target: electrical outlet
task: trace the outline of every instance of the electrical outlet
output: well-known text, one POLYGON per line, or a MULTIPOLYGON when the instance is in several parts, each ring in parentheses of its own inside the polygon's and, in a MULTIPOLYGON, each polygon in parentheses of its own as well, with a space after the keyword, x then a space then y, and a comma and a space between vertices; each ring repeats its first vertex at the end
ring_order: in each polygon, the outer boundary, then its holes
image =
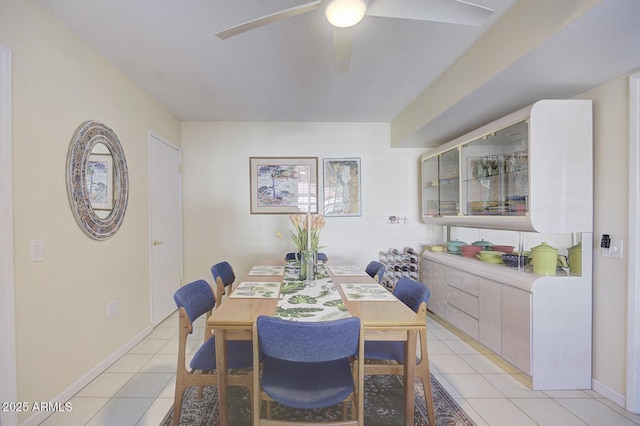
POLYGON ((107 313, 107 317, 110 318, 116 315, 117 313, 117 301, 113 301, 109 303, 108 302, 107 313))
POLYGON ((602 247, 601 249, 601 253, 603 257, 615 258, 619 259, 623 259, 623 240, 617 239, 610 239, 608 248, 602 247))

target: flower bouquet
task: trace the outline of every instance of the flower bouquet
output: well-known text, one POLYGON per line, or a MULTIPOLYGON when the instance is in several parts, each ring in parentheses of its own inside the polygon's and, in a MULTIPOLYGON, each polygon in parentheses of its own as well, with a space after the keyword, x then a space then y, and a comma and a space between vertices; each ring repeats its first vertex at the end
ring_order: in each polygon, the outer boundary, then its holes
MULTIPOLYGON (((316 261, 317 251, 324 246, 319 246, 319 241, 320 233, 325 224, 324 216, 320 215, 299 214, 301 215, 290 215, 290 220, 294 228, 293 230, 289 230, 290 240, 296 247, 297 251, 300 255, 295 257, 301 261, 301 279, 305 280, 308 274, 305 270, 306 259, 310 258, 314 260, 314 270, 316 261)), ((280 238, 284 238, 278 230, 275 234, 280 238)))

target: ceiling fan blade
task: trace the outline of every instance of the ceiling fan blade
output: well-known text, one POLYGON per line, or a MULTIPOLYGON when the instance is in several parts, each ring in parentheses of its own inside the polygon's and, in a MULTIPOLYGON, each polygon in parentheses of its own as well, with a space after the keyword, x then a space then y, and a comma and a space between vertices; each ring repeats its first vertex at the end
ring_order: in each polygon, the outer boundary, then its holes
POLYGON ((349 72, 354 36, 355 32, 354 27, 343 28, 333 27, 333 34, 335 58, 336 73, 340 74, 349 72))
POLYGON ((263 16, 229 28, 216 33, 215 36, 216 36, 223 40, 236 35, 274 22, 292 17, 315 9, 320 6, 323 0, 314 0, 309 2, 263 16))
POLYGON ((365 15, 372 16, 387 17, 448 23, 476 26, 483 24, 488 17, 493 13, 492 9, 481 6, 462 0, 376 0, 370 4, 365 15))

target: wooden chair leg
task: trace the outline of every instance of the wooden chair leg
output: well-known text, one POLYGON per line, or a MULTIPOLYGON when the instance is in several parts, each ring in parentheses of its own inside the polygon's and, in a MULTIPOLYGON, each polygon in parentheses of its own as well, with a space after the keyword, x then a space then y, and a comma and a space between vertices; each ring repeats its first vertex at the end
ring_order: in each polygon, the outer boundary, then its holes
POLYGON ((428 354, 427 349, 426 333, 421 332, 419 333, 420 339, 421 357, 416 369, 416 376, 420 378, 423 386, 426 406, 427 405, 429 425, 435 425, 435 415, 433 399, 432 387, 428 354))
POLYGON ((252 382, 253 382, 252 374, 251 376, 250 374, 251 379, 247 385, 248 386, 246 386, 249 392, 250 410, 251 412, 253 409, 253 403, 255 395, 254 395, 252 382))
POLYGON ((184 389, 179 390, 177 388, 175 394, 174 398, 173 419, 173 426, 179 426, 183 397, 184 389))

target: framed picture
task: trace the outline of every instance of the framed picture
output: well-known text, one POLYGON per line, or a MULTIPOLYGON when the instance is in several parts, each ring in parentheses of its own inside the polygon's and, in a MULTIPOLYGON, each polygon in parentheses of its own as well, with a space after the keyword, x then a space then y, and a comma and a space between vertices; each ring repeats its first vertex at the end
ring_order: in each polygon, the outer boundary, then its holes
POLYGON ((361 165, 360 158, 326 158, 323 160, 324 194, 324 216, 361 216, 361 165))
POLYGON ((318 212, 317 199, 317 179, 318 161, 317 157, 250 157, 250 181, 251 203, 251 214, 290 214, 305 213, 310 210, 313 214, 318 212))
POLYGON ((113 177, 113 157, 109 154, 91 154, 87 162, 86 172, 85 176, 87 193, 93 210, 106 210, 111 211, 113 208, 113 188, 114 184, 113 177))

